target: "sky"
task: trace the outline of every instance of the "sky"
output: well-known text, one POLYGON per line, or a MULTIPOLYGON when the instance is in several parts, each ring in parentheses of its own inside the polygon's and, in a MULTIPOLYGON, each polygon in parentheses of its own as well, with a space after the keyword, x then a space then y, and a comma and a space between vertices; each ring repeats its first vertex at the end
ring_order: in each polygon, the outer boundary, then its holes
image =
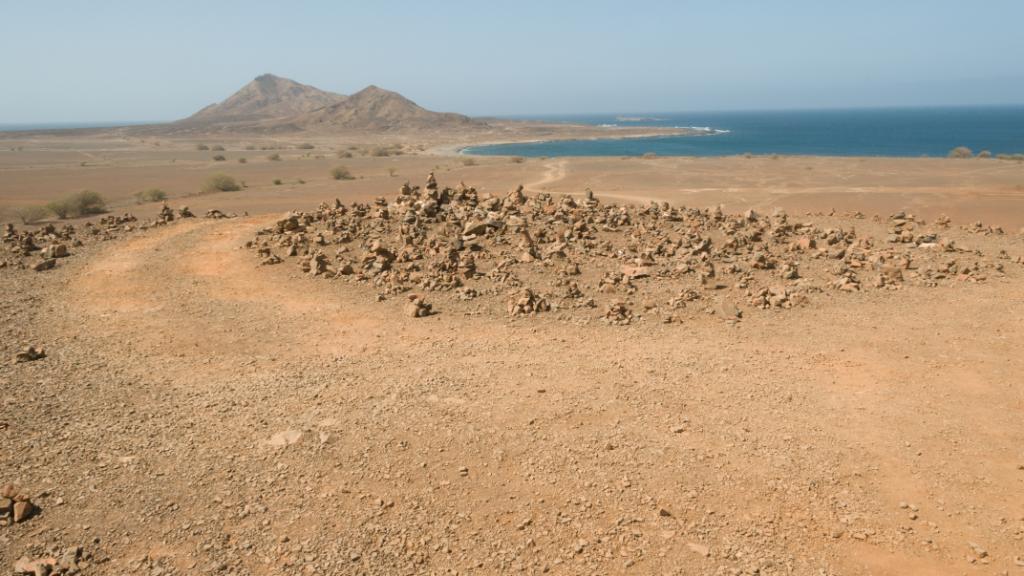
POLYGON ((271 73, 345 95, 372 84, 399 92, 427 108, 476 115, 520 115, 1002 104, 1024 104, 1023 1, 867 0, 533 1, 297 1, 0 0, 0 123, 155 121, 179 119, 226 97, 259 74, 271 73))

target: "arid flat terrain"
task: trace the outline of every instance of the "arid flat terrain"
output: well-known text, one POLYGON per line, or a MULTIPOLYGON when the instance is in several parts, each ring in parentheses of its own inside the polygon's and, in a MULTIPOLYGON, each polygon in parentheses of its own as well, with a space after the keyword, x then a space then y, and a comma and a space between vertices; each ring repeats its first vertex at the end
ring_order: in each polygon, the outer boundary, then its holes
POLYGON ((793 574, 801 575, 1024 574, 1024 163, 993 160, 764 157, 630 159, 466 157, 445 152, 461 143, 501 139, 492 132, 466 136, 181 137, 118 135, 9 136, 0 141, 0 207, 15 229, 3 242, 0 312, 0 480, 33 501, 34 514, 0 527, 0 567, 40 558, 90 574, 793 574), (52 234, 18 222, 15 211, 86 188, 104 194, 112 216, 132 212, 138 220, 55 221, 52 234), (39 273, 40 250, 21 255, 27 229, 40 249, 63 243, 71 254, 39 273), (246 182, 240 192, 198 193, 213 172, 246 182), (173 216, 156 223, 161 203, 135 204, 135 192, 163 188, 173 216), (422 295, 433 313, 418 318, 408 295, 422 295), (330 171, 341 164, 355 179, 335 181, 330 171), (13 361, 29 345, 46 356, 13 361), (198 218, 181 218, 173 211, 187 205, 198 218), (202 218, 212 208, 236 218, 202 218))
POLYGON ((607 133, 586 128, 509 127, 511 134, 466 134, 381 136, 246 138, 218 136, 179 139, 126 136, 10 136, 0 141, 0 213, 12 220, 11 208, 42 203, 85 188, 103 193, 112 210, 152 215, 160 206, 136 206, 133 194, 150 187, 165 190, 175 204, 265 213, 312 208, 325 199, 364 200, 391 194, 405 181, 420 182, 430 170, 447 183, 466 182, 485 192, 504 193, 522 183, 528 191, 579 194, 588 187, 605 197, 642 201, 657 200, 698 207, 721 205, 730 210, 785 208, 800 211, 856 211, 883 216, 902 208, 929 218, 947 214, 962 222, 980 220, 1014 232, 1024 226, 1024 162, 993 160, 798 157, 652 158, 524 158, 465 156, 452 154, 462 144, 507 138, 584 137, 607 133), (245 190, 208 197, 199 195, 204 181, 216 172, 229 175, 246 184, 245 190), (346 167, 356 179, 336 181, 329 172, 338 165, 346 167), (225 150, 196 150, 200 146, 225 150))

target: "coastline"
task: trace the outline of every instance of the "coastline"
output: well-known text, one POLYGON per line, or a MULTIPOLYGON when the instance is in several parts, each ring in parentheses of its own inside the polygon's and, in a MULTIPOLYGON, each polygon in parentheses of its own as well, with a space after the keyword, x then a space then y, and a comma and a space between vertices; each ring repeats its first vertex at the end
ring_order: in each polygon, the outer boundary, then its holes
MULTIPOLYGON (((645 131, 651 128, 658 130, 626 134, 597 134, 584 136, 568 134, 561 137, 525 138, 509 138, 471 143, 465 143, 444 145, 428 148, 427 153, 439 155, 496 156, 503 155, 485 155, 469 153, 465 151, 470 148, 496 146, 510 144, 535 144, 553 142, 559 142, 611 140, 622 140, 682 136, 692 137, 711 136, 716 134, 707 134, 693 129, 685 128, 658 129, 654 127, 646 127, 645 131)), ((605 130, 633 130, 633 128, 617 127, 602 127, 580 126, 582 128, 605 130)))

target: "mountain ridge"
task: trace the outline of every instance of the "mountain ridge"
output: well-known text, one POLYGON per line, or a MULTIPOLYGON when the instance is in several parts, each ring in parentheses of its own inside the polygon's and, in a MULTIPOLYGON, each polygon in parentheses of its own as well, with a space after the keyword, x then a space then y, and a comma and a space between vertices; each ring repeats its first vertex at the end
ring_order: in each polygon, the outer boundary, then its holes
POLYGON ((483 124, 464 115, 427 110, 399 93, 371 85, 349 96, 331 92, 271 74, 261 74, 224 100, 205 107, 177 124, 223 127, 236 126, 240 128, 257 127, 262 130, 285 129, 343 130, 350 129, 374 130, 427 129, 474 126, 483 124))

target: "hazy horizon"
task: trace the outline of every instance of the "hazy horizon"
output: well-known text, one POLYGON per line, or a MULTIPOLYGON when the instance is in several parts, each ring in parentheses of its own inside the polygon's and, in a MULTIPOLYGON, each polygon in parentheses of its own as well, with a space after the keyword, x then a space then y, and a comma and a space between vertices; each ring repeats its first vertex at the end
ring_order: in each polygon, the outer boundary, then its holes
POLYGON ((157 122, 180 119, 225 98, 260 74, 269 73, 346 95, 372 84, 399 92, 426 108, 478 116, 563 116, 571 114, 657 113, 1024 105, 1024 77, 1014 60, 1024 51, 1024 37, 1014 29, 1024 17, 1024 4, 1003 0, 987 4, 984 10, 969 10, 961 3, 912 1, 894 5, 876 0, 847 5, 796 0, 770 7, 761 3, 730 1, 713 4, 654 2, 631 3, 628 11, 610 2, 550 4, 526 0, 505 11, 468 2, 396 2, 386 6, 342 6, 314 0, 290 6, 233 0, 209 6, 191 0, 170 5, 113 1, 94 6, 60 1, 28 3, 0 0, 0 17, 17 24, 0 37, 0 46, 9 57, 4 66, 5 90, 0 91, 0 125, 157 122))

